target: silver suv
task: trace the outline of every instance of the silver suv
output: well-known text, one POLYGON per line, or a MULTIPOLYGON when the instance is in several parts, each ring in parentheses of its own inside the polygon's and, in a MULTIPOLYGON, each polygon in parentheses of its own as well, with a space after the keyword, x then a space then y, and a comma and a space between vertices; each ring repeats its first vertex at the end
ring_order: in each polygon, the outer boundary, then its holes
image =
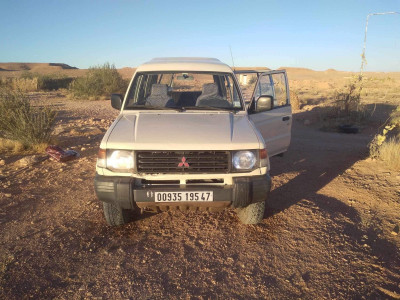
POLYGON ((157 58, 138 67, 131 81, 125 97, 114 93, 111 98, 112 107, 120 110, 120 114, 107 131, 101 143, 96 167, 95 188, 98 199, 103 202, 105 218, 109 225, 121 225, 131 220, 135 212, 147 210, 162 211, 170 209, 215 211, 230 207, 235 208, 240 221, 246 224, 256 224, 263 219, 266 201, 271 187, 269 157, 285 152, 290 144, 292 119, 287 78, 285 70, 267 72, 252 70, 235 72, 227 65, 216 59, 208 58, 157 58), (251 88, 252 92, 247 99, 243 99, 240 84, 244 90, 251 88))

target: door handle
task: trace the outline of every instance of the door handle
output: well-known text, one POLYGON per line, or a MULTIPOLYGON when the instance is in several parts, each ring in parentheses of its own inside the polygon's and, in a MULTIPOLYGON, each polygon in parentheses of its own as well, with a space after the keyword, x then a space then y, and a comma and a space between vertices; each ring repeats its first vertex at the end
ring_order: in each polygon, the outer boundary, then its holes
POLYGON ((290 120, 290 116, 286 116, 282 118, 282 121, 286 121, 290 120))

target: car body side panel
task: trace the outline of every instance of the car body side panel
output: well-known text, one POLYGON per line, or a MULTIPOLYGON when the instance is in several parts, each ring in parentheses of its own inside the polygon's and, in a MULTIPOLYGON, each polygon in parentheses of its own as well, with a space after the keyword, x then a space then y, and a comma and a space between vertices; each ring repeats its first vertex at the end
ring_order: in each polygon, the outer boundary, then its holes
POLYGON ((291 130, 292 120, 291 115, 292 115, 290 106, 284 106, 270 111, 259 113, 254 114, 250 115, 250 119, 252 120, 256 127, 260 132, 264 139, 269 156, 273 156, 287 151, 290 144, 291 138, 291 130))

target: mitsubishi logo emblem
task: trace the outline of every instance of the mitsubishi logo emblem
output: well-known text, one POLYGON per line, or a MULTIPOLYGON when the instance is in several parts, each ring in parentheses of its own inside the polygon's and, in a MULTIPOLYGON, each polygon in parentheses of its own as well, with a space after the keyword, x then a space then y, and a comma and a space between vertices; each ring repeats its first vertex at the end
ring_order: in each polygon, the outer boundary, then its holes
POLYGON ((188 168, 189 166, 190 165, 186 162, 186 158, 184 157, 182 157, 181 161, 178 165, 178 167, 188 168))

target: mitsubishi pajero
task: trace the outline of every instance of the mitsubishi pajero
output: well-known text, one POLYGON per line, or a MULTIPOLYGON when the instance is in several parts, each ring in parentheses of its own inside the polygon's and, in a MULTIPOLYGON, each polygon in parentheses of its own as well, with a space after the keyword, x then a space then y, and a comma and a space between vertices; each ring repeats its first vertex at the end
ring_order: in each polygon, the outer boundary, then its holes
POLYGON ((120 110, 120 114, 107 131, 101 143, 96 166, 95 189, 98 199, 103 202, 105 218, 109 225, 121 225, 131 220, 135 212, 152 211, 162 211, 170 209, 214 211, 234 207, 241 222, 247 224, 257 224, 263 219, 266 202, 271 186, 269 157, 284 153, 290 144, 292 119, 287 77, 285 70, 271 71, 251 70, 234 72, 229 66, 214 58, 156 58, 138 67, 131 81, 125 96, 114 94, 110 97, 112 108, 120 110), (248 99, 243 98, 240 85, 248 87, 250 80, 254 89, 248 99))

